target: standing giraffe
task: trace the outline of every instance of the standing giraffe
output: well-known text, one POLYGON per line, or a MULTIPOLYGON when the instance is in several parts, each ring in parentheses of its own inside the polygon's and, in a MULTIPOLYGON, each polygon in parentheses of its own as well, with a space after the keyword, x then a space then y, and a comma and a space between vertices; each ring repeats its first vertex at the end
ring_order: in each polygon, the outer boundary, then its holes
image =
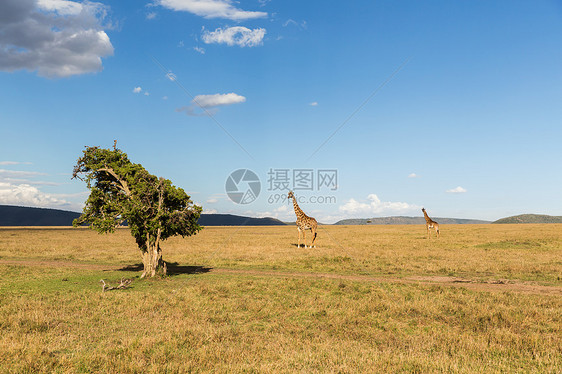
POLYGON ((422 211, 424 215, 424 217, 426 221, 427 232, 428 234, 428 240, 430 237, 430 229, 433 228, 436 232, 437 238, 439 238, 439 233, 440 235, 439 228, 439 224, 435 221, 432 220, 427 214, 425 208, 422 208, 422 211))
POLYGON ((296 223, 299 235, 298 238, 298 246, 300 249, 301 232, 303 236, 303 240, 305 248, 307 248, 306 243, 305 230, 311 230, 312 236, 312 240, 310 246, 312 248, 316 238, 317 234, 317 223, 316 219, 308 216, 302 211, 298 205, 295 196, 291 190, 288 194, 288 198, 292 198, 295 212, 297 218, 296 223))

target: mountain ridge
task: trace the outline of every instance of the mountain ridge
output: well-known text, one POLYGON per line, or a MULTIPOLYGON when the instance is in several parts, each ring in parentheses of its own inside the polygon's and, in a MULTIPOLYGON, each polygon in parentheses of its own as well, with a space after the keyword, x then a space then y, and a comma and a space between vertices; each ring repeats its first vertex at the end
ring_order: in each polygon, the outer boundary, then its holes
POLYGON ((517 215, 503 218, 497 220, 491 223, 498 224, 517 224, 540 223, 562 223, 562 216, 555 216, 539 214, 521 214, 517 215))
MULTIPOLYGON (((73 220, 79 217, 82 213, 50 208, 27 207, 8 205, 0 205, 0 226, 71 226, 73 220)), ((295 225, 295 222, 283 222, 275 218, 269 217, 258 218, 241 216, 229 214, 202 214, 198 223, 203 226, 272 226, 295 225)), ((562 223, 562 216, 555 216, 536 214, 522 214, 503 218, 493 221, 470 219, 435 217, 435 221, 441 224, 513 224, 536 223, 562 223)), ((398 216, 366 218, 354 219, 346 219, 338 221, 333 225, 393 225, 416 224, 425 224, 424 217, 398 216)))
MULTIPOLYGON (((0 226, 72 226, 72 221, 80 216, 82 213, 50 208, 24 207, 20 206, 4 205, 0 205, 0 226)), ((259 218, 247 217, 228 214, 202 214, 198 222, 202 226, 269 226, 286 225, 281 221, 271 217, 259 218)))
MULTIPOLYGON (((422 224, 426 224, 424 217, 396 216, 390 216, 388 217, 360 218, 361 219, 346 219, 338 221, 333 225, 401 225, 422 224)), ((440 217, 435 217, 434 220, 441 224, 488 224, 492 222, 490 221, 471 219, 450 218, 440 217)))

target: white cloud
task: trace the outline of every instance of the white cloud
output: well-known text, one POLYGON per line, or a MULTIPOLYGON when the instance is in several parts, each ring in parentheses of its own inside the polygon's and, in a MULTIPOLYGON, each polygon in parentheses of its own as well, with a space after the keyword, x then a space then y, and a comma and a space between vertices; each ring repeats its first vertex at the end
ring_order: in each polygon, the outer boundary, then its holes
POLYGON ((412 173, 408 175, 408 178, 416 178, 421 177, 415 173, 412 173))
POLYGON ((102 71, 102 58, 113 55, 113 47, 102 23, 110 7, 97 2, 81 2, 65 0, 1 0, 0 5, 0 71, 10 72, 20 70, 37 71, 39 76, 56 78, 102 71))
MULTIPOLYGON (((57 186, 61 184, 56 182, 37 180, 32 179, 38 176, 43 176, 47 175, 46 173, 30 171, 8 170, 4 169, 0 169, 0 183, 7 183, 12 185, 17 184, 21 184, 33 186, 57 186)), ((11 165, 20 163, 8 162, 11 165)))
POLYGON ((217 112, 217 107, 246 102, 246 97, 233 93, 229 93, 227 94, 197 95, 191 102, 191 106, 186 106, 176 109, 177 112, 184 112, 188 115, 193 116, 200 116, 211 115, 217 112), (201 113, 196 112, 197 107, 203 109, 201 113))
POLYGON ((45 173, 29 171, 22 171, 12 170, 0 169, 0 180, 2 180, 6 178, 25 178, 34 177, 40 175, 46 175, 45 173))
POLYGON ((223 29, 219 28, 214 31, 203 30, 202 39, 204 43, 209 44, 213 43, 222 44, 226 44, 229 46, 237 45, 241 47, 253 47, 262 45, 266 30, 262 28, 259 28, 251 30, 245 27, 240 26, 236 26, 223 29))
POLYGON ((150 12, 146 14, 146 19, 148 20, 152 20, 156 18, 157 14, 156 12, 150 12))
POLYGON ((28 184, 15 184, 0 182, 0 204, 39 207, 46 207, 57 208, 70 207, 73 205, 66 200, 60 199, 52 195, 42 192, 37 188, 28 184))
POLYGON ((202 211, 202 214, 216 214, 219 212, 215 209, 207 209, 202 211))
POLYGON ((176 109, 176 112, 184 112, 186 115, 191 116, 211 116, 215 114, 216 114, 217 110, 216 108, 206 109, 205 110, 201 112, 197 112, 196 110, 196 106, 195 105, 191 105, 189 106, 184 106, 176 109))
POLYGON ((298 23, 297 23, 293 20, 289 18, 289 19, 284 22, 283 23, 283 27, 286 27, 290 25, 298 25, 298 23))
POLYGON ((318 106, 318 102, 314 101, 314 102, 309 103, 310 106, 318 106))
POLYGON ((61 183, 46 181, 36 181, 30 180, 23 178, 11 178, 7 177, 9 178, 0 178, 2 182, 8 183, 19 184, 26 184, 34 186, 57 186, 61 185, 61 183))
POLYGON ((142 90, 142 88, 140 87, 135 87, 132 92, 135 93, 140 93, 142 90))
POLYGON ((75 15, 80 13, 83 8, 82 4, 78 3, 74 1, 64 0, 38 0, 37 3, 40 8, 44 10, 51 11, 51 12, 55 11, 62 15, 75 15))
POLYGON ((279 219, 283 221, 289 221, 293 219, 294 220, 295 219, 294 210, 292 206, 291 205, 290 209, 288 205, 283 205, 279 207, 274 209, 273 212, 272 217, 275 218, 279 219))
POLYGON ((201 54, 205 54, 205 49, 201 47, 195 46, 197 47, 193 47, 193 49, 197 52, 201 54))
POLYGON ((290 25, 301 29, 305 29, 307 28, 307 24, 306 21, 303 21, 299 23, 292 19, 288 19, 288 20, 284 22, 282 26, 285 27, 289 26, 290 25))
POLYGON ((294 215, 293 208, 289 211, 285 205, 281 206, 281 207, 273 209, 273 211, 258 211, 248 210, 241 212, 231 212, 231 214, 239 214, 247 217, 258 218, 263 218, 267 217, 274 218, 284 221, 290 220, 294 215))
POLYGON ((176 11, 186 11, 205 18, 221 18, 236 21, 240 21, 252 19, 268 17, 266 12, 250 11, 246 11, 236 8, 231 0, 156 0, 156 3, 166 8, 176 11))
POLYGON ((353 198, 349 200, 343 205, 339 206, 339 211, 346 214, 354 217, 387 214, 403 214, 407 212, 411 212, 418 209, 418 206, 402 202, 384 202, 380 200, 376 194, 369 194, 367 198, 368 202, 361 202, 354 199, 353 198))
POLYGON ((453 189, 446 190, 447 193, 456 193, 454 194, 462 193, 466 193, 467 191, 466 189, 460 186, 457 187, 453 189))
POLYGON ((145 96, 149 96, 151 94, 147 91, 145 91, 144 94, 145 96))
POLYGON ((9 161, 0 161, 0 165, 12 165, 27 164, 31 164, 31 162, 25 162, 9 161))
POLYGON ((173 82, 177 80, 177 76, 173 73, 172 72, 168 72, 166 75, 166 78, 173 82))
POLYGON ((210 198, 205 202, 210 204, 217 203, 218 201, 218 199, 216 198, 210 198))
POLYGON ((200 107, 205 108, 236 104, 237 103, 242 103, 246 101, 246 97, 233 93, 226 94, 199 95, 198 95, 191 101, 200 107))
POLYGON ((289 19, 283 23, 283 27, 288 27, 286 26, 290 25, 298 26, 298 23, 292 19, 289 19))

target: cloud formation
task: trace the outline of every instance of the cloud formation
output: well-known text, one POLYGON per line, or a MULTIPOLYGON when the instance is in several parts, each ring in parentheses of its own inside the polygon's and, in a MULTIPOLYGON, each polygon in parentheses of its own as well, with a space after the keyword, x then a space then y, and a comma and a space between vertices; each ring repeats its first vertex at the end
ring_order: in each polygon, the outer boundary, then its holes
POLYGON ((246 100, 245 96, 238 95, 234 93, 230 93, 226 94, 199 95, 194 98, 192 102, 203 108, 207 108, 228 105, 245 102, 246 100))
POLYGON ((203 42, 207 44, 225 44, 229 46, 252 47, 258 46, 263 44, 263 39, 266 33, 266 30, 262 28, 253 29, 253 30, 240 26, 234 26, 236 27, 223 28, 225 29, 219 28, 214 31, 203 30, 202 37, 203 42))
POLYGON ((1 0, 0 5, 0 71, 12 72, 19 70, 37 71, 38 76, 55 78, 102 71, 102 58, 113 54, 113 47, 102 23, 109 8, 105 5, 95 2, 81 2, 66 0, 1 0))
POLYGON ((189 106, 184 106, 175 110, 179 112, 184 112, 188 115, 193 116, 202 116, 216 113, 217 107, 246 102, 246 97, 233 93, 229 93, 227 94, 196 95, 189 106), (196 110, 198 108, 204 109, 202 113, 197 113, 196 110))
POLYGON ((195 51, 201 54, 205 54, 205 49, 201 47, 196 46, 192 48, 194 49, 192 50, 196 50, 195 51))
POLYGON ((267 17, 267 12, 251 11, 246 11, 236 8, 231 0, 157 0, 156 4, 175 11, 185 11, 208 19, 215 18, 221 18, 236 21, 241 21, 251 19, 263 18, 267 17))
POLYGON ((289 19, 283 23, 283 27, 292 26, 294 26, 301 29, 305 29, 307 28, 307 24, 306 21, 302 21, 299 23, 292 19, 289 19))
POLYGON ((37 207, 67 207, 71 206, 71 203, 42 192, 37 188, 28 184, 13 184, 4 182, 0 182, 0 204, 37 207))
POLYGON ((343 205, 339 207, 339 211, 346 214, 354 217, 384 214, 398 214, 413 211, 418 209, 418 206, 402 202, 384 202, 380 200, 376 194, 369 194, 367 198, 368 202, 361 202, 354 199, 353 198, 349 200, 343 205))
POLYGON ((460 186, 457 187, 453 189, 446 190, 447 193, 456 193, 454 194, 462 193, 466 193, 467 191, 466 189, 460 186))
POLYGON ((7 178, 30 178, 41 175, 46 175, 45 173, 29 171, 9 170, 4 169, 0 169, 0 181, 7 178))
POLYGON ((416 178, 421 177, 415 173, 412 173, 408 175, 408 178, 416 178))
MULTIPOLYGON (((30 171, 12 170, 0 169, 0 182, 4 183, 15 184, 24 184, 34 186, 57 186, 61 183, 47 181, 37 180, 33 179, 38 176, 44 176, 48 174, 38 172, 30 171)), ((12 165, 23 164, 23 163, 7 161, 8 162, 0 162, 0 165, 12 165)))
POLYGON ((27 164, 31 164, 31 162, 26 162, 10 161, 0 161, 0 165, 12 165, 27 164))

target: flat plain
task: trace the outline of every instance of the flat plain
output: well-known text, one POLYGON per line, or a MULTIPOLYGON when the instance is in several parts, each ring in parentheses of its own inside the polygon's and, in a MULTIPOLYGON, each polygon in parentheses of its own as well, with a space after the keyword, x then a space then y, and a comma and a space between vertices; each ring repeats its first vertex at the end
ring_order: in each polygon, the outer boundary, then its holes
POLYGON ((426 239, 425 226, 319 226, 317 248, 297 248, 297 229, 293 226, 261 227, 207 227, 194 237, 169 239, 162 246, 170 276, 140 281, 140 253, 127 229, 118 229, 114 234, 100 235, 85 228, 0 228, 0 372, 58 373, 97 372, 142 373, 207 372, 323 372, 354 373, 377 372, 425 373, 438 372, 463 373, 557 373, 562 372, 562 224, 529 224, 521 225, 442 225, 440 239, 426 239), (100 279, 116 286, 122 278, 132 279, 131 288, 102 292, 100 279))

